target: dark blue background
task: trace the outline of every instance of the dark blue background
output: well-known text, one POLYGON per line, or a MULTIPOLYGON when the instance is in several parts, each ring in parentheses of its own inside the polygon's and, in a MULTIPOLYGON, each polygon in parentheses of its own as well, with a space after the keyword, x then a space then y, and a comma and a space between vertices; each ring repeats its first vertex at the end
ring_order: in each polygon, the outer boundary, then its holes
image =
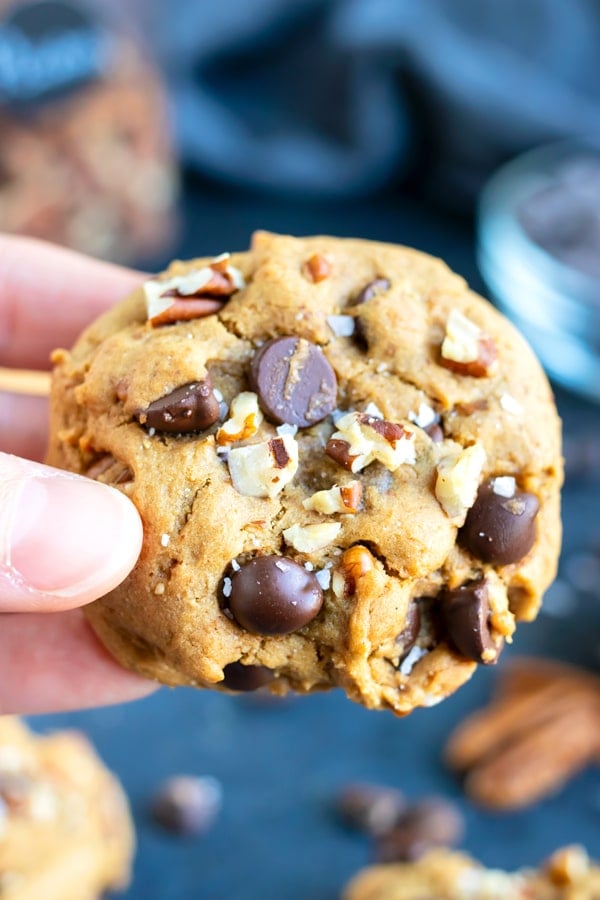
MULTIPOLYGON (((435 709, 419 711, 405 719, 361 709, 338 692, 266 705, 247 697, 230 697, 185 689, 165 690, 135 705, 34 719, 35 727, 76 726, 90 734, 107 763, 119 774, 131 799, 137 823, 139 844, 133 884, 125 896, 130 900, 192 900, 199 897, 226 900, 334 900, 347 878, 369 860, 368 840, 342 830, 331 814, 331 803, 337 787, 352 779, 368 779, 396 785, 413 797, 439 792, 458 800, 466 816, 467 828, 463 846, 490 865, 508 867, 535 862, 563 843, 579 841, 600 857, 600 782, 597 769, 577 777, 559 795, 519 814, 495 815, 477 810, 462 798, 459 787, 442 766, 440 754, 447 735, 463 715, 487 701, 496 672, 481 668, 468 686, 435 709), (211 832, 204 837, 186 840, 161 833, 147 818, 147 802, 161 779, 175 773, 211 774, 222 781, 224 792, 223 812, 211 832)), ((443 257, 477 289, 484 291, 475 267, 472 223, 443 215, 390 189, 387 194, 365 200, 302 202, 219 189, 198 180, 187 180, 184 220, 178 255, 183 258, 245 248, 252 229, 261 228, 298 234, 325 233, 355 236, 409 244, 443 257)), ((535 624, 520 626, 515 643, 503 656, 527 653, 560 657, 597 669, 600 664, 600 605, 597 592, 579 595, 568 619, 541 615, 535 624)), ((600 477, 598 473, 570 480, 564 494, 565 539, 563 560, 600 545, 600 477)), ((558 398, 568 437, 595 435, 600 446, 600 410, 561 393, 558 398)))

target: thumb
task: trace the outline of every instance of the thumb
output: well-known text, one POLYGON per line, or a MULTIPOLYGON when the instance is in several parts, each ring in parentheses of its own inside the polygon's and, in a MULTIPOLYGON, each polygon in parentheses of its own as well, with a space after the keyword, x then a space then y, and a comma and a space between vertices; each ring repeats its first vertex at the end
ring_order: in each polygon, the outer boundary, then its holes
POLYGON ((130 501, 117 490, 107 485, 0 452, 0 612, 52 611, 80 606, 101 596, 119 584, 133 567, 141 549, 142 525, 138 512, 130 501))

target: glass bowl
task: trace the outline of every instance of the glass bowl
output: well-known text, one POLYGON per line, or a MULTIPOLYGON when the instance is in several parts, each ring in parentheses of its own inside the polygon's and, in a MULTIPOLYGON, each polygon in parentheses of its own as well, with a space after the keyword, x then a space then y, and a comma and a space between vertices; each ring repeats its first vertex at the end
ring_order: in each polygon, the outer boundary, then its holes
POLYGON ((531 344, 551 377, 559 383, 600 402, 600 145, 586 142, 563 142, 530 151, 500 168, 481 192, 478 215, 478 264, 495 303, 519 328, 531 344))

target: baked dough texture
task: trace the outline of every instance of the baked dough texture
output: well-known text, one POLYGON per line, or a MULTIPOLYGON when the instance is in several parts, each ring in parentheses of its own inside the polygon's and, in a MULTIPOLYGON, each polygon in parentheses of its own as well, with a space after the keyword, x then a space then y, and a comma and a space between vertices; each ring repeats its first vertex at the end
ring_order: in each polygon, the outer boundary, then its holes
POLYGON ((432 850, 416 862, 387 864, 369 867, 358 873, 345 890, 342 900, 424 900, 429 897, 438 900, 526 900, 531 897, 537 900, 598 900, 600 896, 600 868, 589 859, 585 850, 581 846, 573 845, 556 851, 538 870, 524 869, 511 873, 496 869, 487 869, 467 855, 444 849, 432 850))
POLYGON ((106 647, 127 667, 163 683, 229 690, 314 691, 339 686, 359 704, 404 715, 416 707, 435 705, 469 678, 478 664, 494 663, 520 620, 532 620, 555 573, 560 541, 559 494, 562 477, 559 421, 547 380, 525 341, 506 320, 442 262, 414 249, 360 240, 325 237, 295 238, 258 232, 248 252, 173 264, 89 327, 71 351, 55 351, 49 463, 111 484, 131 497, 143 518, 145 538, 138 564, 122 585, 87 609, 88 618, 106 647))
POLYGON ((59 731, 46 736, 34 735, 20 719, 3 716, 0 721, 0 895, 5 900, 96 900, 108 890, 124 889, 129 882, 134 843, 133 825, 126 798, 117 780, 105 767, 83 735, 72 731, 59 731))

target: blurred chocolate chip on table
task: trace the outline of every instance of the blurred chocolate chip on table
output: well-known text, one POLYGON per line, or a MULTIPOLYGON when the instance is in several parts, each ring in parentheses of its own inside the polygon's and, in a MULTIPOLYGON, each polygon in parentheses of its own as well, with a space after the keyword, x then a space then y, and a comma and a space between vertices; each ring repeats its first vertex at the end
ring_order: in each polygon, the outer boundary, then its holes
POLYGON ((461 840, 464 830, 464 823, 461 813, 454 804, 440 797, 433 797, 424 799, 408 806, 392 828, 378 836, 375 851, 377 860, 384 863, 417 860, 433 847, 454 846, 461 840))
POLYGON ((430 797, 415 801, 409 801, 400 790, 394 787, 368 782, 357 782, 349 784, 339 791, 335 799, 335 808, 338 818, 344 825, 370 835, 375 841, 375 856, 379 862, 407 861, 416 859, 435 846, 452 846, 459 842, 464 832, 464 823, 459 810, 454 804, 442 797, 430 797))
POLYGON ((373 835, 377 835, 386 832, 398 822, 407 805, 407 801, 401 791, 393 787, 367 782, 355 782, 347 785, 341 789, 335 799, 335 808, 338 817, 343 824, 351 828, 373 835))
POLYGON ((150 813, 153 820, 164 829, 176 834, 190 836, 202 834, 212 826, 220 811, 222 803, 222 787, 218 780, 209 776, 202 777, 187 775, 177 775, 166 780, 158 789, 150 804, 150 813))

